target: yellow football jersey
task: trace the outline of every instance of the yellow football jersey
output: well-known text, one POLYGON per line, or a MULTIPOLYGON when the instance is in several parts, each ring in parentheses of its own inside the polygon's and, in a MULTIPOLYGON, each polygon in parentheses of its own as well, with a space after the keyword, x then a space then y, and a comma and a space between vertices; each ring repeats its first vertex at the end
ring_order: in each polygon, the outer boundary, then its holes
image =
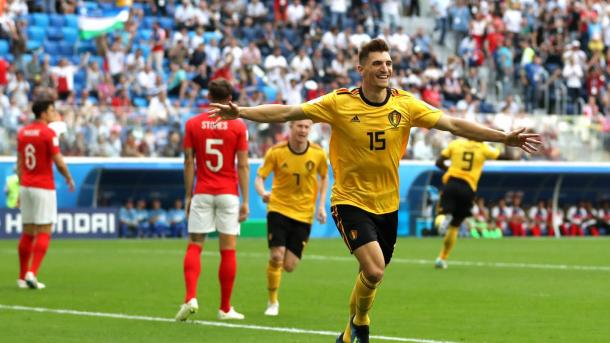
POLYGON ((295 220, 308 223, 313 223, 316 201, 318 194, 318 175, 325 177, 328 171, 326 152, 318 145, 310 143, 307 149, 301 153, 297 153, 292 150, 287 142, 282 142, 269 149, 265 156, 263 164, 258 171, 258 175, 264 178, 268 177, 272 171, 274 174, 270 199, 268 205, 268 211, 275 211, 295 220))
POLYGON ((332 128, 329 153, 335 179, 331 196, 331 205, 346 204, 356 206, 369 212, 380 214, 396 211, 399 205, 399 186, 398 165, 407 145, 411 127, 433 127, 441 116, 441 111, 416 98, 411 94, 403 90, 389 89, 386 99, 381 103, 374 103, 366 99, 361 93, 360 87, 350 90, 342 88, 301 105, 306 116, 316 122, 325 122, 330 124, 332 128))
POLYGON ((450 159, 451 163, 447 171, 443 176, 443 183, 446 183, 450 177, 458 178, 467 182, 475 192, 477 190, 477 186, 482 170, 485 161, 489 159, 497 159, 500 153, 499 151, 490 147, 486 143, 463 139, 458 139, 453 141, 441 152, 442 156, 450 159))

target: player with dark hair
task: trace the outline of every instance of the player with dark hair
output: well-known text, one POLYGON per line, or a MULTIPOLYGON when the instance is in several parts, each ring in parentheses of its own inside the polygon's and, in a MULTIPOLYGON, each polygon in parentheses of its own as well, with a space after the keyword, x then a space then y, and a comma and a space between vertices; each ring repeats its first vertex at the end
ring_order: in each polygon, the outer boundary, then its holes
MULTIPOLYGON (((176 320, 183 321, 198 310, 197 293, 197 285, 201 268, 200 256, 207 234, 215 231, 219 232, 219 244, 221 259, 218 274, 221 292, 221 298, 218 319, 244 319, 243 315, 235 311, 230 303, 236 272, 236 239, 240 232, 240 223, 246 219, 249 213, 248 203, 249 199, 248 187, 249 175, 247 131, 245 123, 240 119, 217 123, 206 112, 187 120, 184 141, 184 176, 186 197, 185 208, 188 219, 189 241, 183 264, 186 289, 185 301, 176 315, 176 320), (242 202, 240 206, 238 187, 241 191, 242 202), (197 173, 196 184, 194 188, 195 168, 197 173)), ((210 82, 208 96, 211 101, 225 103, 231 102, 232 87, 226 80, 218 79, 210 82)))
POLYGON ((444 187, 441 195, 439 213, 446 216, 445 222, 441 231, 445 231, 444 243, 438 258, 435 262, 435 268, 447 269, 447 259, 457 240, 460 226, 465 218, 471 216, 471 210, 484 163, 487 159, 498 159, 500 152, 491 148, 483 142, 463 139, 458 139, 451 142, 442 152, 436 162, 436 166, 446 172, 443 176, 444 187), (450 167, 445 166, 446 159, 450 159, 450 167))
POLYGON ((259 170, 255 182, 255 187, 257 192, 268 206, 267 220, 268 244, 270 251, 270 256, 267 268, 267 281, 269 296, 265 315, 274 316, 279 315, 279 306, 278 295, 282 271, 291 272, 295 269, 302 256, 303 250, 308 241, 316 206, 316 197, 318 201, 318 207, 317 218, 320 223, 326 223, 326 216, 325 204, 328 185, 328 169, 326 155, 323 149, 318 145, 309 142, 308 137, 312 124, 311 120, 301 120, 290 123, 290 133, 288 141, 279 143, 267 151, 263 164, 259 170), (274 175, 271 192, 265 190, 264 181, 273 171, 274 175))
POLYGON ((74 191, 74 182, 60 151, 58 138, 48 124, 56 120, 57 115, 53 102, 49 100, 38 100, 33 103, 32 110, 35 116, 35 121, 19 130, 17 141, 17 172, 20 182, 19 206, 21 211, 23 230, 18 247, 20 267, 19 277, 17 283, 19 288, 43 289, 45 285, 38 281, 38 271, 48 248, 53 227, 57 219, 57 202, 53 172, 53 162, 64 177, 70 191, 74 191))
POLYGON ((368 342, 370 321, 368 315, 385 270, 391 259, 397 234, 399 195, 398 165, 407 145, 411 127, 434 128, 451 132, 456 135, 480 141, 494 141, 521 148, 528 152, 536 151, 540 135, 523 133, 524 128, 507 133, 454 117, 443 115, 441 111, 416 98, 406 91, 390 88, 392 65, 388 44, 382 39, 373 39, 360 49, 357 69, 363 78, 361 86, 351 90, 342 88, 300 105, 287 105, 271 104, 252 107, 239 107, 232 103, 224 104, 210 104, 215 108, 210 111, 213 117, 226 120, 242 118, 259 122, 281 122, 305 119, 329 123, 332 129, 329 155, 335 178, 331 198, 331 208, 333 217, 346 245, 358 262, 360 271, 356 279, 350 300, 348 326, 338 337, 336 342, 368 342))

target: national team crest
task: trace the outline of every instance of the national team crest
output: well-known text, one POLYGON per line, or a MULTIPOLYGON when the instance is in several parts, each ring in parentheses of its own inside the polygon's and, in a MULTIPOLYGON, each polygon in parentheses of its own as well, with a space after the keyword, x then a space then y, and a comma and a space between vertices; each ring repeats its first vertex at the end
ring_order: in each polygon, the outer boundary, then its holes
POLYGON ((388 114, 388 119, 391 125, 395 128, 397 128, 399 125, 401 121, 402 116, 401 115, 399 112, 395 110, 388 114))
POLYGON ((312 171, 314 167, 314 162, 310 160, 306 162, 305 166, 308 171, 312 171))

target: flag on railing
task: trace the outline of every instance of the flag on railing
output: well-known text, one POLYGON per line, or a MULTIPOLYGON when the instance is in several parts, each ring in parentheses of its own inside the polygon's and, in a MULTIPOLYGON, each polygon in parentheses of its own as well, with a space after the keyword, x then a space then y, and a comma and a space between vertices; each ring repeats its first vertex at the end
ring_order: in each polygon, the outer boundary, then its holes
POLYGON ((96 17, 80 16, 78 20, 80 39, 91 39, 106 33, 112 32, 124 28, 124 24, 129 18, 129 9, 123 9, 117 14, 112 16, 96 17))

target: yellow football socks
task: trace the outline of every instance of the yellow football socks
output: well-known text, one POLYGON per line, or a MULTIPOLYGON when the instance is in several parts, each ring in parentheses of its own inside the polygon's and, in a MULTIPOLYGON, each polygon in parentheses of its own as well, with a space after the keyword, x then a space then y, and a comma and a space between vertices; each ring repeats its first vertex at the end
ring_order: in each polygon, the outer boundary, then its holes
MULTIPOLYGON (((356 280, 352 297, 354 301, 353 310, 354 308, 354 325, 370 325, 370 320, 368 314, 374 301, 377 287, 378 287, 379 283, 373 283, 366 279, 366 278, 362 272, 360 272, 356 280)), ((350 311, 352 307, 350 303, 350 311)))
POLYGON ((282 272, 282 263, 269 260, 267 268, 267 276, 268 286, 269 302, 272 303, 278 303, 278 292, 280 284, 282 272))
POLYGON ((447 259, 457 240, 458 235, 459 231, 459 227, 450 225, 445 235, 443 247, 440 253, 440 259, 445 260, 447 259))

